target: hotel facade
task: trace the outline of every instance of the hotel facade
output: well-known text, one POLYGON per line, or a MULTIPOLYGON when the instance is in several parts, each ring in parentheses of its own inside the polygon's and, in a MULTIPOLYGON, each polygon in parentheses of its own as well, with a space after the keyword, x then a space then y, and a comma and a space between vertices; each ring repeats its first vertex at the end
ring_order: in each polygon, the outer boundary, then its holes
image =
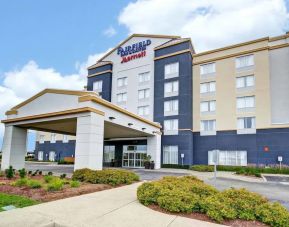
MULTIPOLYGON (((219 150, 218 161, 220 165, 271 165, 278 164, 281 159, 284 164, 289 165, 289 33, 276 37, 267 37, 200 53, 195 53, 194 48, 190 39, 172 36, 133 34, 104 56, 97 62, 88 68, 87 85, 87 92, 97 92, 101 98, 124 110, 161 125, 161 151, 155 159, 159 159, 161 164, 183 164, 188 165, 213 163, 213 150, 219 150)), ((150 153, 147 137, 125 133, 114 134, 113 126, 108 134, 104 133, 103 150, 103 165, 108 166, 138 168, 142 168, 144 156, 150 153)), ((52 129, 52 132, 38 131, 35 152, 36 160, 57 161, 75 157, 76 138, 74 134, 64 134, 52 129)), ((115 117, 110 116, 109 121, 116 121, 115 117)), ((140 129, 146 131, 148 127, 144 126, 140 129)))

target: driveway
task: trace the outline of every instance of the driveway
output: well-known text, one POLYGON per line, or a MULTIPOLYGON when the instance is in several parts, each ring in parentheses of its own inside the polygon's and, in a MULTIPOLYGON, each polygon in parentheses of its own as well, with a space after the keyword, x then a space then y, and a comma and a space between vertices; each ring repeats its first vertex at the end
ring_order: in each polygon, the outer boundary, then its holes
POLYGON ((42 204, 24 208, 7 211, 0 213, 0 227, 59 227, 87 227, 91 226, 108 227, 145 227, 149 226, 156 227, 186 227, 199 226, 197 227, 223 226, 215 224, 173 215, 164 214, 150 209, 142 205, 137 201, 136 194, 136 189, 141 183, 134 184, 113 189, 84 195, 42 204))

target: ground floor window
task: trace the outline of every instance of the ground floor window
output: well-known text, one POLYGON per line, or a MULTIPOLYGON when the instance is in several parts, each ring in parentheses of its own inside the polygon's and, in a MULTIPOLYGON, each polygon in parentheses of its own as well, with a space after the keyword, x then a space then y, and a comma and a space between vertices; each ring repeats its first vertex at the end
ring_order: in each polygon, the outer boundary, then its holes
POLYGON ((38 161, 43 161, 43 151, 38 151, 38 161))
POLYGON ((113 162, 115 159, 115 146, 104 146, 104 162, 113 162))
MULTIPOLYGON (((247 151, 219 151, 218 153, 217 162, 218 160, 218 165, 222 165, 239 166, 246 166, 247 164, 247 151)), ((213 165, 214 163, 214 151, 208 151, 208 163, 209 165, 213 165)))
POLYGON ((49 161, 55 162, 53 161, 55 161, 55 157, 56 155, 54 151, 50 151, 49 154, 49 161))
POLYGON ((178 164, 178 146, 164 146, 163 149, 163 164, 178 164))

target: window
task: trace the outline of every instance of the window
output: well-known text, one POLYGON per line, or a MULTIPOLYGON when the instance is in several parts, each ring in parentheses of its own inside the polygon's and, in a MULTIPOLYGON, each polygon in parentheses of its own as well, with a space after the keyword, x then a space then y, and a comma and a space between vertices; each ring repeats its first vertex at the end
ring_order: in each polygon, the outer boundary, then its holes
POLYGON ((208 82, 206 83, 202 83, 200 86, 200 93, 202 94, 206 93, 215 92, 216 90, 216 82, 208 82))
POLYGON ((214 100, 212 101, 207 101, 201 102, 200 107, 201 112, 214 112, 216 109, 216 101, 214 100))
POLYGON ((43 144, 44 142, 45 135, 44 137, 44 135, 40 135, 39 138, 39 143, 43 144))
POLYGON ((202 120, 201 123, 201 131, 209 132, 211 131, 215 131, 216 129, 216 120, 202 120))
POLYGON ((178 96, 179 88, 179 83, 178 81, 174 81, 172 82, 168 82, 164 84, 164 97, 178 96))
POLYGON ((178 119, 172 119, 168 120, 164 120, 164 135, 177 135, 178 133, 178 119))
POLYGON ((239 129, 255 129, 255 117, 241 117, 243 118, 238 118, 237 123, 238 130, 239 129))
POLYGON ((209 74, 217 72, 216 71, 215 63, 208 63, 210 64, 205 64, 200 66, 200 74, 202 75, 209 74))
POLYGON ((55 133, 51 133, 51 141, 49 142, 54 143, 56 142, 56 134, 55 133))
POLYGON ((164 104, 164 115, 167 116, 174 115, 178 115, 179 105, 179 104, 178 100, 168 100, 170 101, 165 101, 164 104))
POLYGON ((113 162, 115 158, 115 146, 104 146, 104 162, 113 162))
POLYGON ((165 79, 169 78, 178 77, 179 75, 179 62, 175 62, 177 63, 173 63, 165 65, 165 79))
POLYGON ((101 92, 102 90, 102 86, 103 82, 104 81, 101 80, 93 82, 93 91, 97 91, 101 92))
POLYGON ((127 93, 121 93, 117 94, 117 102, 126 102, 127 100, 127 93))
POLYGON ((255 82, 254 80, 254 76, 252 75, 248 76, 240 77, 236 78, 236 87, 239 88, 243 88, 250 87, 254 86, 255 82))
MULTIPOLYGON (((241 166, 246 166, 247 164, 247 151, 218 151, 217 160, 217 164, 220 165, 241 166)), ((214 151, 208 151, 208 164, 210 165, 214 165, 214 151)))
POLYGON ((38 151, 38 161, 43 161, 43 156, 44 158, 43 152, 44 151, 38 151))
POLYGON ((150 89, 141 89, 143 90, 139 90, 138 93, 138 99, 145 99, 149 98, 150 94, 150 89))
POLYGON ((149 106, 139 106, 138 109, 138 115, 145 116, 149 115, 149 106))
POLYGON ((117 87, 120 87, 127 86, 127 77, 122 77, 124 78, 118 78, 117 81, 117 87))
POLYGON ((163 149, 163 164, 178 164, 178 146, 164 146, 163 149))
POLYGON ((236 63, 236 67, 237 69, 246 67, 253 66, 254 64, 254 55, 246 55, 248 56, 243 56, 236 58, 235 65, 236 63))
POLYGON ((243 97, 238 97, 237 100, 237 108, 239 109, 250 108, 254 108, 255 106, 255 97, 253 96, 247 96, 243 97))
POLYGON ((139 83, 142 83, 150 81, 150 72, 143 72, 145 73, 140 73, 138 76, 139 83))
POLYGON ((69 142, 68 135, 63 135, 63 143, 68 143, 69 142))
POLYGON ((54 151, 50 151, 49 154, 49 161, 54 162, 55 161, 55 157, 56 155, 54 151))

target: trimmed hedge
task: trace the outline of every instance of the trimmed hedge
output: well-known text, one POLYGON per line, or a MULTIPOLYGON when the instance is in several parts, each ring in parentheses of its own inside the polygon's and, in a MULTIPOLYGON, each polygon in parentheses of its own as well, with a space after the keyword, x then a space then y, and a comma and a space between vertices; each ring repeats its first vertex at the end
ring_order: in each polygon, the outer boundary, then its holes
POLYGON ((91 170, 86 168, 84 169, 76 170, 73 174, 72 179, 75 180, 83 182, 87 182, 95 184, 107 184, 115 186, 118 185, 126 184, 130 184, 134 182, 139 181, 139 176, 134 173, 134 172, 126 170, 113 169, 97 170, 91 170))
POLYGON ((194 165, 190 167, 190 169, 195 171, 202 172, 212 172, 214 171, 214 167, 213 166, 205 165, 194 165))
POLYGON ((163 164, 162 163, 161 168, 166 168, 181 169, 190 169, 190 165, 186 165, 172 164, 163 164))
POLYGON ((172 212, 188 213, 195 212, 204 213, 209 217, 217 222, 221 223, 225 220, 235 219, 252 220, 257 220, 272 226, 280 227, 289 226, 289 212, 283 206, 278 203, 271 203, 265 198, 259 194, 250 192, 245 189, 236 189, 232 188, 221 192, 211 186, 206 184, 202 181, 192 176, 178 177, 165 177, 161 180, 152 182, 144 183, 138 188, 137 193, 138 200, 143 204, 147 206, 153 204, 157 205, 166 210, 172 212))

